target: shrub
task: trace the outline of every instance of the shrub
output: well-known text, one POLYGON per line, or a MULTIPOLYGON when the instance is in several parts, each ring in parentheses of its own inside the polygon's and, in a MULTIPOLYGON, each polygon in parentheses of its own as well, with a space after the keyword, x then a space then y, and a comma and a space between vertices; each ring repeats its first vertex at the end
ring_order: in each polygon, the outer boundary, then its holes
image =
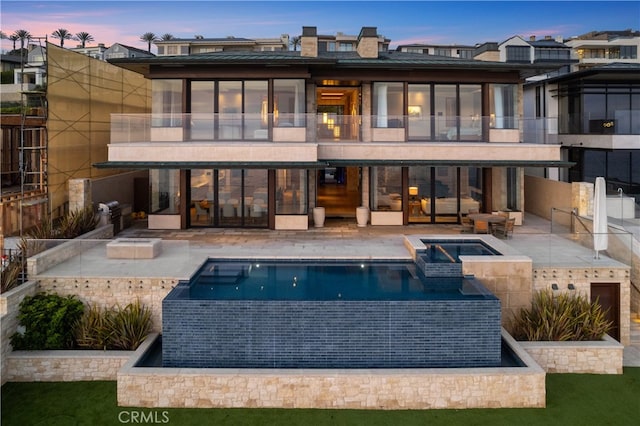
POLYGON ((100 349, 104 350, 109 349, 113 331, 110 326, 111 322, 111 311, 101 309, 94 305, 89 307, 74 326, 76 342, 79 348, 88 349, 100 349))
POLYGON ((114 349, 131 350, 135 350, 145 339, 152 329, 151 313, 150 309, 144 306, 143 307, 138 300, 128 305, 123 309, 118 309, 113 317, 113 332, 112 344, 114 349))
POLYGON ((597 301, 593 304, 581 295, 563 293, 556 296, 552 291, 546 290, 535 293, 529 309, 522 308, 519 313, 514 316, 511 327, 513 336, 516 340, 531 341, 576 341, 599 340, 611 329, 612 323, 606 319, 606 313, 597 301))
POLYGON ((74 296, 65 297, 51 293, 40 293, 33 296, 26 296, 21 303, 18 316, 19 323, 24 327, 24 333, 16 332, 11 337, 11 344, 15 350, 32 350, 65 349, 74 347, 74 335, 73 326, 83 314, 84 304, 74 296))
POLYGON ((151 310, 141 305, 139 300, 123 308, 117 307, 110 309, 100 309, 94 306, 89 308, 75 326, 75 334, 78 347, 89 349, 105 349, 136 350, 152 330, 151 310))

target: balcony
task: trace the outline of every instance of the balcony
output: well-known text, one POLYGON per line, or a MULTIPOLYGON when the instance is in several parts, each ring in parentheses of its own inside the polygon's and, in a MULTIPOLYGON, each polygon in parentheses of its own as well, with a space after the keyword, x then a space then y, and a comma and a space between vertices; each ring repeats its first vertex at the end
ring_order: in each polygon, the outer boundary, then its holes
POLYGON ((111 142, 108 148, 108 167, 166 168, 233 167, 320 167, 327 164, 469 164, 502 165, 507 164, 552 165, 562 160, 556 134, 552 134, 548 125, 538 120, 530 122, 512 117, 489 117, 479 118, 457 117, 450 118, 431 117, 424 119, 411 116, 345 116, 317 114, 274 115, 230 114, 181 114, 175 115, 124 114, 111 116, 111 142))
POLYGON ((550 129, 555 133, 555 126, 539 120, 525 120, 515 117, 436 117, 418 118, 412 115, 394 116, 311 114, 111 114, 111 143, 162 142, 222 142, 226 143, 245 142, 295 142, 299 143, 350 142, 465 142, 555 143, 547 137, 550 129))

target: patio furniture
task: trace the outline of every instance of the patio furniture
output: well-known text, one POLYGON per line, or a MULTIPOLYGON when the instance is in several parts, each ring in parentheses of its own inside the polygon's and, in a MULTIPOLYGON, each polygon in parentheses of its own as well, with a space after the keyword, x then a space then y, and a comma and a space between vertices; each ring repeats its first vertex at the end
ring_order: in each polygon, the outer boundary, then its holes
POLYGON ((486 220, 482 220, 478 219, 473 221, 473 233, 480 234, 489 234, 489 224, 486 220))
POLYGON ((492 234, 497 237, 505 239, 509 239, 513 234, 515 223, 515 218, 510 218, 512 219, 508 219, 503 223, 496 223, 492 225, 492 234))
POLYGON ((483 213, 478 214, 469 214, 468 217, 473 221, 474 225, 474 233, 491 233, 491 228, 496 224, 507 222, 505 216, 483 213))
POLYGON ((472 233, 474 232, 474 228, 473 221, 467 216, 463 216, 462 213, 458 213, 460 224, 461 222, 462 228, 461 232, 464 233, 472 233))

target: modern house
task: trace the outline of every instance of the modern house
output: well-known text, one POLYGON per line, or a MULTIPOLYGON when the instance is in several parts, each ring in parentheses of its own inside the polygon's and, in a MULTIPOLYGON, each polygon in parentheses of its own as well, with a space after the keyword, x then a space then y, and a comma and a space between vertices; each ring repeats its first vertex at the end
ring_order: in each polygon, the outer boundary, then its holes
POLYGON ((537 123, 549 123, 547 135, 551 140, 561 145, 563 158, 575 164, 569 169, 559 169, 560 173, 548 172, 547 177, 568 182, 594 182, 597 176, 604 176, 608 184, 608 193, 619 194, 624 198, 624 207, 614 211, 612 215, 621 218, 633 218, 637 207, 633 205, 640 202, 640 64, 620 61, 576 71, 525 84, 525 115, 546 119, 537 123))
POLYGON ((454 223, 470 211, 523 210, 523 167, 564 167, 559 145, 531 143, 523 139, 522 89, 525 78, 552 70, 548 63, 503 63, 402 52, 388 52, 375 27, 362 27, 354 51, 330 51, 315 27, 303 27, 300 51, 256 52, 226 51, 185 55, 111 59, 113 64, 138 73, 152 81, 152 114, 112 114, 108 161, 94 164, 100 168, 149 169, 150 205, 149 228, 183 229, 193 227, 260 227, 272 229, 308 229, 313 207, 323 207, 327 217, 355 217, 357 207, 368 207, 371 225, 405 225, 415 223, 454 223))
POLYGON ((411 44, 407 45, 398 45, 395 51, 409 53, 417 53, 431 55, 451 57, 470 59, 474 59, 476 48, 475 46, 461 45, 446 45, 424 44, 411 44))
POLYGON ((635 63, 640 63, 640 59, 637 54, 640 49, 640 31, 634 31, 629 29, 621 31, 594 31, 565 40, 565 44, 572 48, 572 59, 576 59, 579 62, 573 66, 572 71, 582 70, 594 66, 599 66, 614 62, 635 63))
POLYGON ((236 51, 285 51, 289 50, 289 35, 284 34, 277 38, 261 38, 257 39, 241 38, 231 36, 223 38, 205 38, 204 36, 198 35, 191 39, 179 38, 172 38, 169 40, 158 40, 153 43, 157 46, 158 56, 190 55, 215 52, 236 51))

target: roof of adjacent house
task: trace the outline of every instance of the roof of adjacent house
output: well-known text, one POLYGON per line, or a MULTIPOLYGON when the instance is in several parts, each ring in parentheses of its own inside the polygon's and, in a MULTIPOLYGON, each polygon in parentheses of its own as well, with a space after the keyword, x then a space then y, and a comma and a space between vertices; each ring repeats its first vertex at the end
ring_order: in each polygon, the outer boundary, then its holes
POLYGON ((617 79, 631 80, 640 82, 640 64, 636 63, 630 63, 616 62, 595 66, 582 70, 570 73, 563 74, 531 83, 538 84, 542 81, 546 83, 554 83, 565 82, 583 79, 588 79, 614 81, 617 79))
POLYGON ((244 51, 229 51, 187 55, 146 57, 140 58, 115 58, 108 61, 113 64, 148 76, 151 66, 204 65, 233 65, 274 66, 319 65, 332 66, 337 69, 356 68, 371 69, 392 68, 397 70, 436 69, 446 69, 467 70, 471 69, 489 71, 519 71, 523 78, 555 70, 553 66, 542 66, 538 64, 515 64, 500 62, 494 62, 424 54, 392 51, 380 52, 376 58, 363 58, 356 52, 319 52, 317 57, 302 56, 300 51, 272 51, 266 52, 244 51))

